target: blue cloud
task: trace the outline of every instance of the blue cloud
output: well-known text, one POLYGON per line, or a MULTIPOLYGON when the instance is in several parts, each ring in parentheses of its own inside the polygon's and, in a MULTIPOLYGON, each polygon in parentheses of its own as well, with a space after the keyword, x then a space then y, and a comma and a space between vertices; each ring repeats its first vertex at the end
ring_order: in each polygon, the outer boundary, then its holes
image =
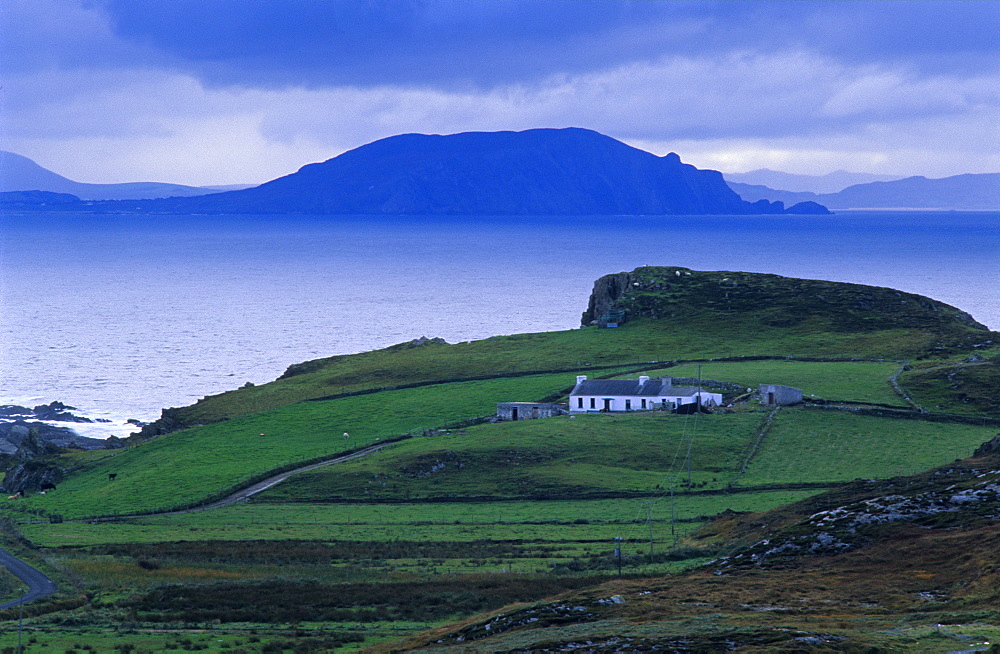
POLYGON ((352 0, 107 0, 105 8, 118 38, 149 48, 161 58, 156 64, 177 66, 211 83, 256 86, 415 85, 484 87, 598 69, 674 55, 701 56, 742 50, 760 53, 792 48, 813 51, 855 63, 862 61, 895 62, 930 70, 980 67, 996 60, 1000 2, 859 2, 741 1, 611 2, 603 0, 492 0, 488 2, 454 2, 443 0, 383 0, 375 3, 352 0))

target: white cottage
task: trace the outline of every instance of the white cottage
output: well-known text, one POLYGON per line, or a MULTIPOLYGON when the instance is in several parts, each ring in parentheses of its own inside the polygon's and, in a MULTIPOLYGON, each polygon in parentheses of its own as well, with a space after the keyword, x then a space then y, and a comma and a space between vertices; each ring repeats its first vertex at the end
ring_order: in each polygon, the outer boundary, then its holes
POLYGON ((695 386, 673 386, 671 377, 657 377, 641 376, 637 379, 601 380, 588 380, 586 376, 578 376, 576 385, 570 394, 569 413, 604 412, 618 412, 659 409, 676 409, 682 405, 700 402, 702 406, 711 407, 720 405, 722 401, 722 394, 707 392, 695 386))

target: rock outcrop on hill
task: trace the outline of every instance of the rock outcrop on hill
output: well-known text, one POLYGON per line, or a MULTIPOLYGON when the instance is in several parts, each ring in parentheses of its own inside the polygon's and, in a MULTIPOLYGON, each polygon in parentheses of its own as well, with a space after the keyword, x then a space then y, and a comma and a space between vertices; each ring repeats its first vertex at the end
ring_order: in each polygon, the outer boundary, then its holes
POLYGON ((974 320, 971 315, 947 304, 922 296, 888 288, 838 282, 789 278, 771 274, 722 271, 696 271, 679 267, 642 267, 633 271, 606 275, 596 280, 588 306, 581 319, 582 326, 592 325, 611 309, 624 310, 627 318, 654 318, 694 316, 709 310, 721 317, 734 313, 750 313, 760 316, 766 325, 780 327, 791 327, 815 318, 826 320, 825 329, 836 331, 860 331, 901 328, 925 328, 935 332, 971 328, 989 333, 988 328, 974 320))
POLYGON ((441 135, 405 134, 376 141, 324 162, 308 165, 295 173, 250 189, 193 198, 176 198, 142 204, 146 210, 194 213, 291 213, 379 215, 584 215, 779 214, 785 211, 782 202, 745 202, 726 185, 721 173, 684 164, 676 153, 660 157, 590 130, 569 128, 565 129, 536 129, 519 132, 482 132, 441 135))

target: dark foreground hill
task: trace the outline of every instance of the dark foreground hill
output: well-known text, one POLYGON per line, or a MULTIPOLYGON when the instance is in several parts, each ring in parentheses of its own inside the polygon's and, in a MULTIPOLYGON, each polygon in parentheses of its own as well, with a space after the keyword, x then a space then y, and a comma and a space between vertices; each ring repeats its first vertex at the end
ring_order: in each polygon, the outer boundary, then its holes
POLYGON ((990 651, 1000 613, 1000 523, 1000 435, 976 451, 973 457, 911 477, 859 481, 763 514, 722 513, 695 535, 694 542, 721 544, 727 554, 689 573, 671 577, 613 581, 532 604, 516 606, 422 634, 392 646, 409 651, 642 651, 687 652, 743 651, 762 652, 850 651, 990 651))
MULTIPOLYGON (((726 185, 721 173, 683 164, 676 153, 659 157, 588 129, 533 129, 521 132, 481 132, 441 135, 404 134, 379 140, 324 162, 308 165, 295 173, 249 189, 194 198, 165 200, 143 204, 145 210, 193 213, 280 213, 394 215, 593 215, 770 214, 787 212, 782 203, 744 201, 726 185)), ((789 208, 789 213, 826 213, 822 206, 810 204, 789 208)))

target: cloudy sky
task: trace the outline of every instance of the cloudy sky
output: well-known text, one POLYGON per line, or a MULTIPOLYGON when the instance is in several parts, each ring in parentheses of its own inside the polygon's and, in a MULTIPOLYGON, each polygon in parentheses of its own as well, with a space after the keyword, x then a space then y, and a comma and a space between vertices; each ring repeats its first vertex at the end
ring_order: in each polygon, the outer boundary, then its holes
POLYGON ((994 0, 930 2, 503 0, 0 0, 0 148, 20 153, 61 174, 83 182, 162 181, 197 185, 263 182, 384 136, 407 132, 439 133, 574 126, 590 128, 659 154, 675 151, 687 162, 732 173, 765 167, 815 175, 837 170, 942 177, 963 172, 1000 172, 1000 2, 994 0))

